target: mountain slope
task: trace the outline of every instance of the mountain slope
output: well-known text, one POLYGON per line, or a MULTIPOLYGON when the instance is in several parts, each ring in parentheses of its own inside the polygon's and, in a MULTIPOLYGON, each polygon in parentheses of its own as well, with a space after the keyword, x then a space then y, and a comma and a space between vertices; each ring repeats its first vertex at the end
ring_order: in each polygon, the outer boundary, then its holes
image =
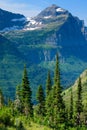
POLYGON ((26 19, 24 15, 12 13, 4 10, 0 9, 0 31, 6 31, 18 29, 23 28, 26 24, 27 23, 26 19))
POLYGON ((4 92, 5 96, 9 96, 13 98, 14 97, 14 93, 13 95, 15 89, 15 85, 16 86, 19 81, 20 83, 20 79, 17 78, 21 75, 22 75, 20 71, 20 68, 24 68, 22 67, 24 63, 24 62, 22 54, 21 54, 15 46, 14 43, 10 42, 9 40, 5 38, 0 35, 0 88, 2 88, 4 92), (16 74, 17 72, 17 76, 16 78, 16 74))
POLYGON ((44 70, 44 74, 41 74, 41 76, 46 77, 46 74, 47 70, 43 68, 39 67, 38 66, 34 64, 32 65, 31 61, 28 61, 28 57, 27 59, 24 54, 20 52, 16 46, 16 43, 14 42, 9 41, 9 40, 4 37, 0 35, 0 87, 3 91, 6 98, 9 97, 7 98, 11 97, 11 99, 14 99, 15 95, 15 90, 17 85, 20 84, 21 84, 22 80, 22 76, 24 64, 26 63, 28 67, 27 70, 28 68, 28 73, 30 73, 29 77, 31 86, 32 86, 33 96, 34 98, 35 96, 36 90, 34 84, 38 86, 37 82, 42 82, 43 84, 43 78, 42 81, 38 75, 40 75, 39 72, 43 72, 44 70), (36 81, 33 80, 33 76, 36 76, 36 81))
MULTIPOLYGON (((67 105, 68 104, 69 106, 70 102, 71 88, 72 88, 73 95, 74 103, 74 107, 75 105, 75 104, 77 96, 77 90, 78 82, 79 78, 75 81, 74 85, 63 92, 64 98, 64 99, 67 105)), ((79 76, 81 77, 82 87, 82 100, 84 107, 85 110, 87 106, 86 107, 87 103, 87 69, 79 76)))

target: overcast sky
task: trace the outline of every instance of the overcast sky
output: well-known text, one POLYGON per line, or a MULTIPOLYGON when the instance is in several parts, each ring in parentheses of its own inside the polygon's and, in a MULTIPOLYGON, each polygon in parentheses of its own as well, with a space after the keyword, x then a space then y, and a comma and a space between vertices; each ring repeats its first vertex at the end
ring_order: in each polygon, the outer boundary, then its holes
POLYGON ((45 8, 53 4, 55 4, 61 7, 70 11, 74 16, 78 16, 81 19, 85 20, 85 24, 87 25, 87 0, 0 0, 0 8, 7 10, 12 12, 19 13, 23 14, 28 17, 32 17, 36 15, 45 8))

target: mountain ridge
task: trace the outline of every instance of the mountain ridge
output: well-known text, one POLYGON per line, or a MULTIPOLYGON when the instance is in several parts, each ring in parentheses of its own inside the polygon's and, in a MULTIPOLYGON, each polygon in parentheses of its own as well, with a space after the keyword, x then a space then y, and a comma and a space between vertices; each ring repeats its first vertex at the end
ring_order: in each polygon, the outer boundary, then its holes
POLYGON ((4 32, 3 31, 5 32, 6 31, 18 29, 22 29, 27 23, 26 17, 24 15, 17 13, 18 14, 14 13, 1 9, 0 7, 0 32, 4 32))

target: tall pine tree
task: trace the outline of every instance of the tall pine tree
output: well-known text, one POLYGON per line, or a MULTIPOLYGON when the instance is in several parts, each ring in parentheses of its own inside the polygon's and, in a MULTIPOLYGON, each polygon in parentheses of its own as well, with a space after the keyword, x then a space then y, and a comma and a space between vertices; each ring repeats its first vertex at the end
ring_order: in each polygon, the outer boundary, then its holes
POLYGON ((81 77, 79 77, 77 89, 77 96, 76 107, 77 121, 76 120, 78 126, 79 124, 80 126, 80 116, 81 112, 83 112, 82 98, 82 88, 81 77))
POLYGON ((46 98, 48 96, 50 91, 51 91, 52 87, 51 76, 50 75, 50 71, 48 71, 47 79, 46 84, 46 98))
POLYGON ((26 66, 24 66, 24 71, 23 75, 22 84, 21 96, 22 100, 21 98, 22 101, 23 111, 24 112, 26 116, 28 116, 32 117, 33 115, 33 110, 32 97, 32 93, 29 82, 27 72, 26 66))
POLYGON ((38 113, 37 111, 38 115, 43 116, 45 115, 45 98, 44 91, 42 87, 42 86, 41 84, 38 88, 37 94, 38 108, 38 113))
POLYGON ((71 88, 71 93, 70 104, 70 108, 69 115, 70 113, 69 118, 71 121, 73 118, 73 93, 71 88))
POLYGON ((60 82, 60 73, 59 64, 58 53, 56 56, 56 63, 55 72, 54 79, 53 94, 53 101, 54 115, 54 123, 55 129, 59 129, 58 128, 60 125, 61 124, 65 121, 65 105, 63 101, 62 94, 62 88, 60 82))
POLYGON ((46 108, 46 117, 47 123, 49 127, 53 127, 55 125, 53 124, 54 118, 54 112, 53 114, 54 110, 53 99, 54 101, 53 94, 53 90, 51 89, 49 93, 49 95, 47 95, 46 100, 45 106, 46 108))
POLYGON ((22 106, 21 93, 21 89, 22 89, 21 85, 18 85, 16 88, 16 98, 14 102, 14 109, 19 112, 22 112, 22 106))
POLYGON ((46 119, 49 121, 47 122, 50 127, 52 126, 53 119, 53 115, 51 114, 53 114, 52 103, 53 98, 52 95, 52 84, 51 80, 50 71, 48 71, 47 79, 46 84, 46 100, 45 104, 46 112, 46 119))

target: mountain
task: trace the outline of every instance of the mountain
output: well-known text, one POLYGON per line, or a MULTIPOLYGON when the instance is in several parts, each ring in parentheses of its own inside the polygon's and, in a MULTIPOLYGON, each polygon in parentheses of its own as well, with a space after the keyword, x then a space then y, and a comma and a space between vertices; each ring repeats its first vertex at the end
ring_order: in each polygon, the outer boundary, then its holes
MULTIPOLYGON (((6 31, 2 33, 1 34, 7 39, 8 39, 9 43, 7 47, 9 48, 10 44, 14 47, 15 47, 14 52, 13 50, 15 58, 9 58, 10 63, 9 61, 8 63, 9 67, 6 69, 8 70, 5 74, 5 76, 9 77, 9 83, 10 83, 10 87, 15 88, 15 86, 21 82, 22 73, 23 69, 23 64, 26 63, 29 75, 30 82, 33 92, 34 98, 37 88, 38 84, 43 84, 44 89, 45 87, 45 82, 47 74, 48 69, 52 70, 51 71, 51 73, 52 77, 54 73, 53 73, 55 65, 55 58, 57 51, 59 54, 60 62, 60 66, 62 82, 63 87, 66 87, 71 85, 83 70, 87 68, 87 56, 86 58, 87 52, 87 43, 84 30, 85 30, 84 22, 78 18, 74 16, 68 11, 58 6, 54 5, 52 5, 44 10, 35 17, 30 19, 28 19, 28 23, 21 29, 20 30, 6 31), (12 71, 11 75, 14 75, 14 71, 15 73, 15 77, 10 77, 9 76, 10 72, 11 69, 12 71), (13 66, 10 62, 15 59, 17 61, 13 62, 15 66, 13 66), (19 53, 18 55, 16 52, 17 50, 19 53), (18 69, 16 73, 16 68, 18 68, 18 69), (20 60, 17 59, 20 58, 20 60)), ((9 84, 5 84, 3 83, 8 80, 4 77, 3 76, 4 82, 1 79, 0 85, 8 88, 9 84)), ((2 65, 3 58, 0 62, 1 65, 7 67, 7 65, 3 63, 2 65)), ((9 50, 10 56, 14 56, 10 53, 11 49, 9 49, 9 50)), ((4 71, 4 67, 0 67, 2 71, 4 71)), ((7 57, 4 56, 4 57, 7 61, 7 57)), ((4 46, 4 50, 6 49, 4 46)), ((2 72, 1 75, 2 77, 2 72)))
POLYGON ((26 29, 32 30, 44 28, 47 26, 45 25, 51 24, 58 21, 61 22, 62 20, 62 22, 66 20, 68 13, 69 12, 55 5, 51 5, 53 6, 47 8, 44 10, 39 14, 35 17, 29 20, 29 25, 28 23, 27 27, 30 27, 26 29))
POLYGON ((23 28, 27 23, 26 17, 24 15, 12 13, 4 10, 0 9, 0 31, 6 31, 18 29, 23 28))

